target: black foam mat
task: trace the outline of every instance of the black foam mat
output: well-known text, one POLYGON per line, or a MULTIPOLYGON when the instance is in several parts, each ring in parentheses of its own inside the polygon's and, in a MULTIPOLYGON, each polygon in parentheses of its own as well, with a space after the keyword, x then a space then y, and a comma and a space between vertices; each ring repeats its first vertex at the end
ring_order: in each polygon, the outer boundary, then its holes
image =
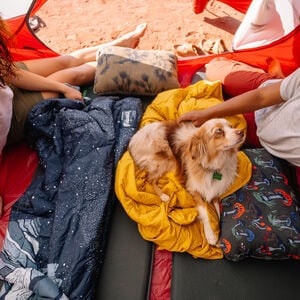
POLYGON ((297 289, 300 282, 300 261, 291 260, 281 261, 271 261, 248 259, 238 262, 231 262, 225 259, 219 260, 211 260, 195 259, 191 256, 187 254, 180 254, 176 253, 173 257, 172 281, 171 290, 172 300, 263 300, 270 299, 274 300, 291 299, 299 299, 299 293, 297 289))
POLYGON ((152 266, 153 244, 142 239, 137 228, 137 224, 128 217, 119 203, 117 203, 112 218, 112 226, 110 230, 108 242, 105 254, 104 262, 99 281, 97 287, 96 300, 142 300, 148 298, 152 266))

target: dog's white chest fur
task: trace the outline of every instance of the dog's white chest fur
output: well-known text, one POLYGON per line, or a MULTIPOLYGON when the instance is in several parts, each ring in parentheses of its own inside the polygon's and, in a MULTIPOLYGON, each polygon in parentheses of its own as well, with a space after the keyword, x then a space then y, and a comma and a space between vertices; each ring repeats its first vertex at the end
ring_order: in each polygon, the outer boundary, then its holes
POLYGON ((210 202, 214 199, 219 197, 227 191, 234 180, 237 173, 237 160, 234 156, 233 158, 228 157, 228 163, 220 170, 208 170, 204 175, 203 173, 199 176, 188 176, 186 183, 186 187, 188 191, 198 192, 202 196, 204 201, 210 202))
POLYGON ((180 127, 176 133, 176 138, 179 144, 183 153, 182 158, 182 164, 186 177, 186 187, 189 192, 193 194, 196 192, 202 196, 203 200, 209 202, 216 198, 221 196, 230 186, 234 180, 237 173, 237 149, 234 145, 242 141, 242 134, 240 138, 238 131, 231 128, 222 119, 221 125, 217 125, 217 130, 214 124, 217 121, 212 120, 202 127, 202 129, 197 128, 192 125, 180 127))

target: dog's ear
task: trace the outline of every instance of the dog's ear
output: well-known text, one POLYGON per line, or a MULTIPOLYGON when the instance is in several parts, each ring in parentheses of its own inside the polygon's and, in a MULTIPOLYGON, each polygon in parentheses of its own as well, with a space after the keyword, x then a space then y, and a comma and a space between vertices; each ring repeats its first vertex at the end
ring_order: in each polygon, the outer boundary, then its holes
POLYGON ((193 160, 206 155, 207 153, 207 140, 203 130, 200 130, 191 138, 189 146, 189 151, 193 160))

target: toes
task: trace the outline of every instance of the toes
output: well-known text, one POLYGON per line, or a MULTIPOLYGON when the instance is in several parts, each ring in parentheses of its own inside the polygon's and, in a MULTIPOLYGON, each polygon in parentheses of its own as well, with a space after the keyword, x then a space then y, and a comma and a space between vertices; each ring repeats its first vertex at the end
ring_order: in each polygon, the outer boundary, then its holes
POLYGON ((136 28, 135 31, 140 37, 143 36, 147 28, 147 23, 141 23, 143 24, 139 24, 136 28))

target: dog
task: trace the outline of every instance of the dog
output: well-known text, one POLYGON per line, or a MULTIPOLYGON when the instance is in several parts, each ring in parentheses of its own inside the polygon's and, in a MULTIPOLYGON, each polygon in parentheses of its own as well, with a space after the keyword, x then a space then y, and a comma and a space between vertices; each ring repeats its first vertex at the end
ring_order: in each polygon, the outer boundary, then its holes
POLYGON ((158 185, 158 179, 168 172, 174 171, 176 175, 185 188, 193 197, 196 203, 198 212, 198 218, 203 222, 205 235, 209 244, 216 245, 219 238, 213 231, 210 225, 209 218, 204 201, 212 202, 216 210, 218 217, 220 218, 219 198, 230 186, 233 182, 237 173, 238 159, 237 154, 239 149, 244 142, 245 138, 245 130, 234 129, 227 120, 222 118, 208 120, 199 127, 194 126, 193 122, 184 122, 170 121, 154 122, 144 126, 135 133, 131 139, 128 146, 128 150, 134 162, 135 166, 145 171, 147 175, 147 181, 152 184, 155 191, 162 201, 169 201, 169 196, 163 193, 158 185))

